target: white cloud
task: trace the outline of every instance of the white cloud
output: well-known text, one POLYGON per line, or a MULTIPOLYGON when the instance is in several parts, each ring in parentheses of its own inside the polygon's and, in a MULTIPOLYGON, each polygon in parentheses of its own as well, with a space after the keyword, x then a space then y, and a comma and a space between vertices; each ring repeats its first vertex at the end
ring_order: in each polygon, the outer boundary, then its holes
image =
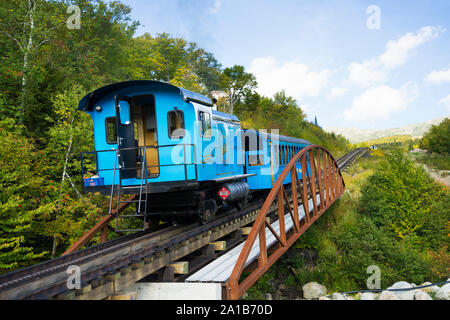
POLYGON ((332 99, 343 96, 344 95, 349 91, 349 89, 344 87, 334 87, 327 96, 330 99, 332 99))
POLYGON ((450 95, 447 96, 439 100, 438 104, 441 104, 447 107, 447 109, 450 113, 450 95))
POLYGON ((386 45, 385 52, 379 56, 366 60, 361 63, 355 62, 351 63, 348 68, 350 81, 361 86, 368 86, 382 82, 386 79, 388 71, 405 64, 409 56, 411 50, 416 48, 425 43, 434 39, 444 32, 446 30, 440 27, 427 26, 422 28, 415 34, 411 33, 407 33, 396 41, 389 41, 386 45))
POLYGON ((215 0, 214 3, 214 7, 210 8, 209 11, 209 12, 213 14, 217 14, 221 9, 222 1, 220 0, 215 0))
POLYGON ((349 121, 355 122, 369 120, 386 120, 393 114, 406 110, 410 104, 415 100, 418 92, 417 85, 411 82, 408 82, 399 89, 395 89, 385 85, 370 88, 360 95, 354 98, 352 107, 344 111, 344 117, 349 121))
POLYGON ((446 70, 437 70, 432 72, 426 76, 425 81, 433 83, 438 84, 446 82, 450 82, 450 68, 446 70))
POLYGON ((270 96, 284 89, 287 95, 291 96, 299 100, 305 96, 317 96, 326 84, 329 76, 330 71, 326 69, 319 71, 315 71, 306 65, 296 62, 286 62, 282 64, 272 57, 263 57, 252 60, 249 71, 255 75, 258 83, 258 92, 263 95, 270 96))

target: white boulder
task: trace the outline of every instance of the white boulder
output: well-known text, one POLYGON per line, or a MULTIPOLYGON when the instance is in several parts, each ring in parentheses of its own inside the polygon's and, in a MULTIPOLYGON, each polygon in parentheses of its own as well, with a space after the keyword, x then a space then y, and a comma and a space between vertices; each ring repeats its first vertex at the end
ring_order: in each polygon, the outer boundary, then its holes
MULTIPOLYGON (((419 289, 429 294, 432 293, 436 293, 440 288, 437 286, 436 285, 428 287, 419 289)), ((421 285, 422 286, 431 285, 431 283, 430 282, 426 282, 421 285)))
POLYGON ((376 295, 370 292, 365 292, 360 295, 360 300, 376 300, 376 295))
POLYGON ((436 295, 435 294, 436 299, 441 300, 450 300, 450 283, 447 283, 439 289, 437 290, 436 295))
POLYGON ((414 300, 433 300, 429 294, 421 290, 417 290, 414 295, 414 300))
POLYGON ((322 296, 326 295, 327 291, 326 287, 315 282, 310 282, 303 286, 303 295, 304 299, 318 299, 322 296))
POLYGON ((378 296, 378 300, 399 300, 399 297, 398 299, 397 295, 390 291, 384 291, 378 296))
POLYGON ((332 300, 346 300, 346 298, 343 294, 339 293, 333 293, 332 296, 332 300))
MULTIPOLYGON (((397 296, 399 300, 414 300, 414 298, 415 290, 407 290, 403 291, 390 291, 392 292, 397 296)), ((414 288, 414 286, 405 281, 401 281, 394 284, 390 287, 387 289, 401 289, 414 288)))

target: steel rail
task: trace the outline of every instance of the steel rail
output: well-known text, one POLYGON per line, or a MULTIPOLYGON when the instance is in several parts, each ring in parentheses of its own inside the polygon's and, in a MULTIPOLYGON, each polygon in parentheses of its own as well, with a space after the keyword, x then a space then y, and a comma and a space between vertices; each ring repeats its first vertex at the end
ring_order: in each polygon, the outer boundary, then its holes
POLYGON ((338 165, 340 170, 344 170, 345 169, 357 158, 358 158, 363 155, 369 151, 369 148, 363 147, 362 148, 358 148, 348 153, 336 161, 338 165))

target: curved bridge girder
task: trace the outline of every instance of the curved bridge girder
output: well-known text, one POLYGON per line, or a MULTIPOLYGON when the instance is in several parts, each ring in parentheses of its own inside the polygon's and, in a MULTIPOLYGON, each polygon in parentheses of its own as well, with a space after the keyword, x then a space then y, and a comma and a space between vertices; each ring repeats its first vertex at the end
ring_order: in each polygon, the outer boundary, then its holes
POLYGON ((318 145, 311 145, 301 151, 294 156, 280 175, 262 207, 236 263, 232 273, 225 287, 227 299, 239 299, 296 241, 344 192, 345 184, 337 163, 335 159, 327 149, 318 145), (266 218, 275 201, 277 201, 278 211, 278 233, 270 224, 266 218), (250 265, 247 261, 256 242, 256 248, 259 243, 259 258, 250 265), (284 182, 289 174, 291 178, 292 208, 286 192, 284 182), (276 240, 274 244, 267 248, 266 233, 275 236, 276 240), (301 163, 302 181, 298 179, 296 164, 301 163), (290 216, 293 226, 287 231, 286 220, 290 216), (307 170, 307 157, 309 153, 310 170, 307 170), (251 272, 241 281, 244 272, 251 272), (286 214, 286 206, 288 210, 289 216, 286 214), (298 214, 302 210, 302 217, 298 214), (299 208, 299 199, 302 204, 299 208), (312 201, 312 208, 309 207, 312 201))

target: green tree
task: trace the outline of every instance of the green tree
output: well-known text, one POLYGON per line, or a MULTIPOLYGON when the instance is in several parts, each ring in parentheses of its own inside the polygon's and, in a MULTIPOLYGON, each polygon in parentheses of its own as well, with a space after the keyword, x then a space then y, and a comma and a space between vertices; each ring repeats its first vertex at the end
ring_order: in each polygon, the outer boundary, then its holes
POLYGON ((245 67, 238 65, 236 65, 230 68, 225 68, 223 72, 222 82, 221 86, 226 95, 227 101, 227 110, 223 110, 233 114, 234 110, 234 107, 237 103, 242 102, 242 98, 250 93, 257 85, 256 78, 253 74, 245 72, 245 67))
POLYGON ((380 164, 379 170, 368 179, 362 189, 361 210, 370 216, 377 226, 384 226, 398 237, 402 239, 408 238, 415 242, 420 242, 419 236, 424 235, 425 227, 435 220, 432 210, 434 203, 443 195, 437 186, 422 167, 417 165, 405 155, 401 149, 397 148, 390 152, 380 164))
POLYGON ((430 129, 424 136, 422 140, 421 147, 430 151, 435 152, 440 154, 449 155, 450 153, 450 119, 446 118, 445 120, 438 125, 433 125, 430 129))
POLYGON ((33 221, 38 214, 40 200, 39 196, 43 178, 34 174, 33 170, 36 158, 36 153, 31 139, 23 138, 20 131, 24 129, 11 119, 0 121, 0 246, 0 273, 21 267, 37 261, 47 253, 35 249, 30 238, 33 231, 32 225, 33 221))

